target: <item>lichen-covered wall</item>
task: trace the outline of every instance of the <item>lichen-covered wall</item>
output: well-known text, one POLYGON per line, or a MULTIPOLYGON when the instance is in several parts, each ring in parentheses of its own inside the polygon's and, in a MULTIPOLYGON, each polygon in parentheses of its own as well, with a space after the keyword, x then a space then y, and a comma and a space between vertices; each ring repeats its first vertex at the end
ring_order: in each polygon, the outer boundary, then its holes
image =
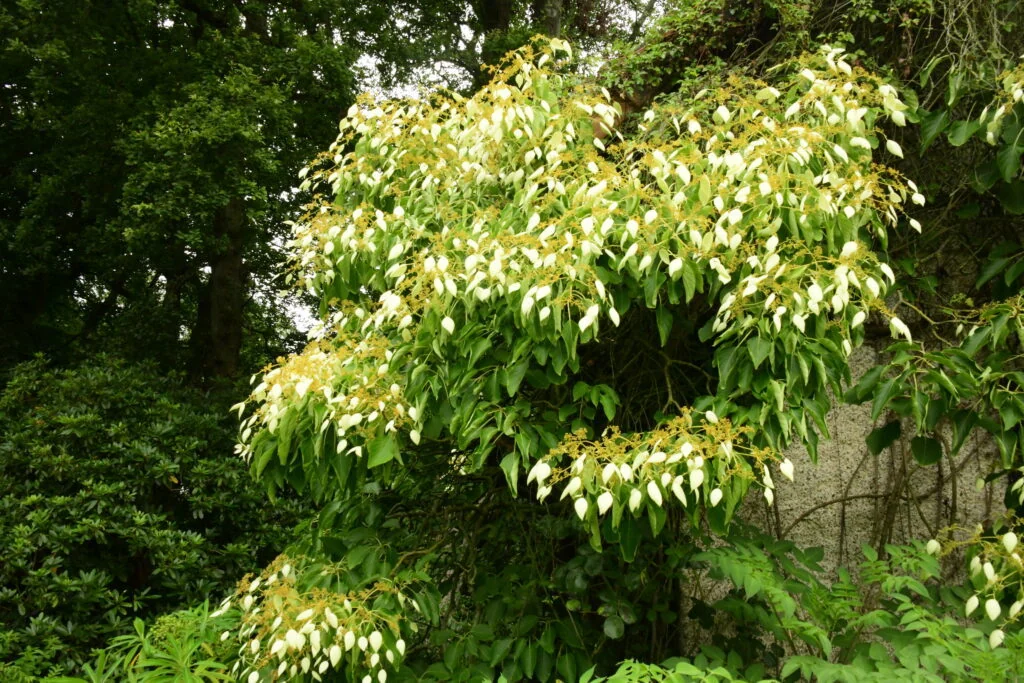
MULTIPOLYGON (((980 432, 973 435, 954 459, 947 456, 937 465, 921 466, 914 459, 909 447, 913 427, 905 421, 901 438, 877 456, 871 455, 864 440, 873 428, 891 419, 883 415, 877 424, 872 424, 869 405, 847 405, 837 401, 827 420, 832 437, 819 445, 819 460, 815 465, 803 448, 794 448, 787 454, 795 465, 795 482, 790 482, 777 474, 773 477, 776 485, 774 506, 768 507, 761 496, 750 495, 741 516, 801 546, 823 546, 826 552, 823 566, 830 570, 839 565, 850 565, 862 558, 861 548, 865 543, 877 548, 886 543, 932 538, 941 530, 955 525, 967 529, 1005 512, 998 484, 980 490, 976 482, 990 471, 993 459, 999 454, 980 432)), ((855 379, 877 362, 878 351, 864 346, 850 358, 855 379)))

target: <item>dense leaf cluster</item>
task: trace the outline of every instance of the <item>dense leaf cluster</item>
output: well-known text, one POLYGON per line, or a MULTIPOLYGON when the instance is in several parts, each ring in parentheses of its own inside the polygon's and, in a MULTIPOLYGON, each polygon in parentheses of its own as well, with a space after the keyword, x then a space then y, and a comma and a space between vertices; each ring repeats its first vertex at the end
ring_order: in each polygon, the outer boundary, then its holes
POLYGON ((53 370, 40 360, 20 366, 0 396, 0 525, 5 540, 0 555, 0 658, 13 666, 0 665, 0 675, 59 673, 77 668, 93 648, 125 630, 134 617, 148 617, 222 593, 246 572, 267 562, 285 543, 302 507, 290 501, 269 509, 261 495, 250 488, 245 466, 229 457, 231 430, 220 399, 181 387, 176 380, 162 378, 150 368, 129 366, 111 359, 101 358, 73 370, 53 370))

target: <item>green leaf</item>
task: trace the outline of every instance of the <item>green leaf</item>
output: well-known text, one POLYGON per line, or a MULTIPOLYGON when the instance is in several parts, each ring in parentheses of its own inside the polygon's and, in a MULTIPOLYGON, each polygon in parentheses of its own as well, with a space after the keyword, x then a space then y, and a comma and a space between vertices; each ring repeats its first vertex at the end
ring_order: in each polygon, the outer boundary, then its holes
POLYGON ((642 528, 639 522, 633 516, 624 516, 618 530, 620 550, 623 558, 626 562, 632 562, 635 558, 642 534, 642 528))
POLYGON ((1013 259, 1012 255, 999 258, 993 258, 985 264, 978 276, 978 282, 975 283, 974 287, 980 287, 993 278, 1008 266, 1013 259))
POLYGON ((877 455, 894 442, 900 436, 901 430, 900 421, 894 420, 881 427, 875 429, 867 436, 866 440, 869 450, 873 455, 877 455))
POLYGON ((370 441, 367 445, 368 454, 367 467, 371 469, 385 464, 399 456, 399 449, 397 441, 392 434, 387 434, 370 441))
POLYGON ((960 450, 968 437, 978 422, 979 416, 975 411, 965 410, 958 410, 951 416, 951 420, 953 427, 953 436, 951 448, 951 454, 956 455, 960 450))
MULTIPOLYGON (((843 398, 844 402, 856 404, 865 401, 871 394, 887 368, 885 365, 877 365, 866 372, 854 387, 847 391, 843 398)), ((803 363, 807 363, 801 354, 797 359, 803 363)), ((804 378, 806 383, 808 373, 804 372, 804 378)))
POLYGON ((489 666, 494 667, 505 658, 511 648, 513 640, 509 638, 504 638, 495 641, 491 648, 491 654, 489 666))
POLYGON ((995 159, 988 159, 977 166, 974 170, 974 177, 972 182, 972 186, 978 193, 984 193, 990 190, 1001 178, 1000 170, 995 159))
POLYGON ((921 151, 924 152, 929 147, 936 137, 946 129, 950 121, 949 113, 947 109, 943 109, 929 114, 923 118, 920 125, 921 129, 921 151))
POLYGON ((673 317, 670 311, 664 306, 659 306, 656 310, 656 319, 661 346, 663 347, 667 344, 673 324, 673 317))
POLYGON ((1024 214, 1024 181, 1018 180, 1013 180, 1012 182, 1001 184, 996 188, 995 193, 1002 207, 1008 214, 1015 215, 1020 215, 1024 214))
POLYGON ((615 416, 617 408, 617 399, 613 392, 607 391, 600 394, 600 404, 607 420, 612 421, 615 416))
POLYGON ((888 380, 881 385, 875 395, 872 405, 871 417, 872 421, 878 419, 882 412, 886 407, 890 400, 898 391, 901 388, 900 377, 895 377, 888 380))
POLYGON ((953 107, 959 99, 962 89, 964 77, 964 71, 954 68, 948 73, 948 82, 946 103, 949 107, 953 107))
POLYGON ((760 337, 751 337, 747 342, 747 347, 755 369, 759 367, 769 355, 774 345, 772 340, 764 339, 760 337))
POLYGON ((620 616, 612 615, 605 619, 603 627, 603 631, 608 638, 614 640, 621 638, 624 634, 625 629, 625 625, 620 616))
POLYGON ((931 437, 918 436, 911 440, 911 447, 913 455, 916 461, 922 465, 931 465, 940 461, 942 457, 942 448, 940 443, 935 439, 931 437))
POLYGON ((981 127, 981 123, 976 120, 968 120, 966 121, 957 121, 952 123, 947 133, 947 138, 950 144, 956 147, 963 146, 981 127))
POLYGON ((710 202, 712 193, 710 181, 707 174, 703 174, 699 183, 698 198, 702 205, 710 202))
POLYGON ((785 391, 783 383, 773 379, 768 382, 769 390, 775 401, 775 407, 778 413, 783 413, 785 402, 785 391))
POLYGON ((996 158, 996 162, 1000 176, 1004 182, 1008 183, 1015 179, 1020 171, 1020 157, 1024 147, 1017 146, 1016 144, 1009 144, 1001 147, 997 153, 996 158))
POLYGON ((692 299, 696 290, 698 272, 697 271, 697 266, 691 259, 686 259, 682 271, 682 277, 685 293, 686 302, 689 303, 692 299))
POLYGON ((508 485, 514 496, 518 496, 518 475, 520 463, 520 454, 516 451, 512 451, 505 455, 500 464, 500 467, 504 474, 508 485))
POLYGON ((524 360, 516 364, 507 370, 506 383, 506 389, 510 397, 514 396, 517 392, 529 368, 529 362, 524 360))
POLYGON ((519 661, 523 672, 528 678, 532 678, 533 676, 537 660, 537 645, 531 643, 524 648, 520 656, 519 661))

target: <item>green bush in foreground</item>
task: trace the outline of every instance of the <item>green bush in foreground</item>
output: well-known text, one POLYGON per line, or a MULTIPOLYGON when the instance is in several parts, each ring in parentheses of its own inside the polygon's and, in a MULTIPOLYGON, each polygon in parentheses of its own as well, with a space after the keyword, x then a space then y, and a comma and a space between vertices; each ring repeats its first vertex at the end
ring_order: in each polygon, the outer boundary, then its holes
POLYGON ((222 402, 208 394, 191 390, 145 366, 129 366, 107 357, 73 369, 57 370, 38 360, 18 367, 0 397, 0 557, 0 678, 73 671, 110 637, 129 631, 136 616, 146 618, 221 594, 243 574, 266 563, 284 545, 300 509, 292 502, 273 508, 251 486, 245 467, 231 453, 231 430, 222 402))

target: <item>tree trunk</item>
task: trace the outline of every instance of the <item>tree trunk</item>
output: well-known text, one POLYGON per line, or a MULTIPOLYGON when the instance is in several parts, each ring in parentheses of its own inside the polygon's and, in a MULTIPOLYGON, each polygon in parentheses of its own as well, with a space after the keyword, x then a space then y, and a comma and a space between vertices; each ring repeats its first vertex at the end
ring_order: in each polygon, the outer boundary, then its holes
POLYGON ((563 0, 545 0, 543 4, 543 14, 539 18, 541 21, 541 27, 545 34, 550 37, 558 37, 561 32, 561 21, 563 0))
POLYGON ((243 323, 243 308, 246 280, 242 257, 244 232, 246 220, 244 201, 240 198, 234 198, 216 212, 214 218, 214 233, 220 243, 220 250, 211 262, 211 273, 208 287, 209 299, 209 348, 199 350, 205 353, 205 367, 212 377, 229 378, 238 375, 243 323))
POLYGON ((511 0, 480 0, 476 5, 477 14, 484 32, 488 32, 498 30, 502 31, 507 30, 511 23, 512 9, 512 4, 511 0))

